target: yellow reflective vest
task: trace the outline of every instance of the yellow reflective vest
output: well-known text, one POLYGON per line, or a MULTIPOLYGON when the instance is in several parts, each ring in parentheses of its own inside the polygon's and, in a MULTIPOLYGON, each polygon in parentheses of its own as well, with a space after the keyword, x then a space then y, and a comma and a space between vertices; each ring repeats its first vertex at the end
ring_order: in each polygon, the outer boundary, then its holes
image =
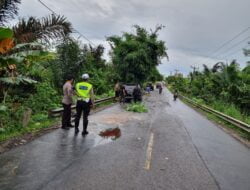
POLYGON ((91 95, 92 85, 90 83, 86 82, 80 82, 76 84, 76 90, 77 96, 85 100, 86 99, 90 99, 91 95))

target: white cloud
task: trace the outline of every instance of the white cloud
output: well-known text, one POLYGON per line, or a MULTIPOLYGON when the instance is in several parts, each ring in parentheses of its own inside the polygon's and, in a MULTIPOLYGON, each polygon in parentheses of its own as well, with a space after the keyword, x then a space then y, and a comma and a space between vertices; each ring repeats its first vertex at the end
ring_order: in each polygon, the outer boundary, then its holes
MULTIPOLYGON (((170 62, 158 67, 163 73, 176 68, 186 73, 190 70, 190 65, 207 59, 205 56, 211 56, 209 52, 213 51, 223 43, 231 38, 249 25, 250 10, 249 12, 250 2, 249 0, 192 0, 146 0, 90 0, 57 0, 59 1, 41 0, 58 13, 64 15, 72 22, 74 27, 86 36, 97 43, 101 43, 108 47, 107 42, 104 41, 106 37, 112 35, 121 35, 121 31, 132 31, 131 26, 137 24, 147 28, 154 28, 156 24, 162 24, 166 26, 165 30, 160 31, 160 39, 165 40, 169 50, 170 62)), ((40 17, 51 13, 35 0, 23 0, 20 9, 20 16, 28 16, 32 15, 40 17)), ((240 50, 246 45, 247 41, 232 49, 232 52, 239 51, 238 53, 223 59, 238 58, 243 67, 246 60, 240 50)), ((222 51, 229 47, 241 39, 236 39, 233 43, 220 50, 222 51)), ((241 36, 243 38, 250 35, 250 30, 241 36)))
POLYGON ((220 60, 218 60, 209 58, 196 55, 191 52, 184 51, 180 51, 175 49, 171 49, 170 51, 169 49, 170 59, 169 61, 165 60, 162 63, 158 68, 161 73, 165 75, 170 75, 171 73, 173 74, 177 71, 182 73, 185 75, 186 75, 192 70, 191 66, 193 66, 202 70, 203 68, 203 64, 205 64, 209 67, 211 67, 216 63, 220 60))

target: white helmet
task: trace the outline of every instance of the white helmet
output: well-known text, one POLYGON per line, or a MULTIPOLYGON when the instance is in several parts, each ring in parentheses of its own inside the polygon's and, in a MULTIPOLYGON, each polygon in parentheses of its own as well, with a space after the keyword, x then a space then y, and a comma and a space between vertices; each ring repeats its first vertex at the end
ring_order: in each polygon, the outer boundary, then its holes
POLYGON ((82 79, 89 79, 89 75, 86 73, 82 75, 82 79))

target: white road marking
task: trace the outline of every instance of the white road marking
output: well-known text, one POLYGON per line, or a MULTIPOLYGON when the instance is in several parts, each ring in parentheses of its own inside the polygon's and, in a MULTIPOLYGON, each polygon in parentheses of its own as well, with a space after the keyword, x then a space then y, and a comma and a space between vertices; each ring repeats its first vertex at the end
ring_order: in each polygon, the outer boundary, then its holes
POLYGON ((146 170, 150 170, 152 156, 152 152, 154 139, 154 135, 155 134, 151 133, 147 149, 146 155, 146 159, 144 169, 146 170))

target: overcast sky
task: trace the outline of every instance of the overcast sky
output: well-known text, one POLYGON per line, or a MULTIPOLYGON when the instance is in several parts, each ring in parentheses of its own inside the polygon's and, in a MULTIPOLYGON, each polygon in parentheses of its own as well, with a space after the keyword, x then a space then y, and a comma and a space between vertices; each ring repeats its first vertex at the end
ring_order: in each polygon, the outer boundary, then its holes
MULTIPOLYGON (((213 52, 225 42, 231 39, 236 35, 248 27, 250 27, 250 0, 41 0, 57 13, 65 15, 75 28, 96 44, 103 44, 109 52, 109 47, 105 39, 109 35, 120 35, 125 31, 133 31, 131 26, 137 24, 148 29, 153 28, 158 24, 162 24, 166 26, 164 30, 160 31, 160 39, 166 42, 170 59, 169 61, 163 60, 159 69, 162 74, 168 75, 176 69, 185 74, 191 70, 190 66, 195 65, 201 69, 203 63, 211 66, 221 59, 228 60, 235 58, 239 61, 243 68, 247 60, 242 53, 242 48, 247 46, 249 40, 250 42, 250 28, 236 39, 212 55, 213 52)), ((51 13, 36 0, 22 0, 19 13, 20 17, 34 16, 41 17, 51 13)), ((82 42, 87 43, 83 38, 82 42)))

